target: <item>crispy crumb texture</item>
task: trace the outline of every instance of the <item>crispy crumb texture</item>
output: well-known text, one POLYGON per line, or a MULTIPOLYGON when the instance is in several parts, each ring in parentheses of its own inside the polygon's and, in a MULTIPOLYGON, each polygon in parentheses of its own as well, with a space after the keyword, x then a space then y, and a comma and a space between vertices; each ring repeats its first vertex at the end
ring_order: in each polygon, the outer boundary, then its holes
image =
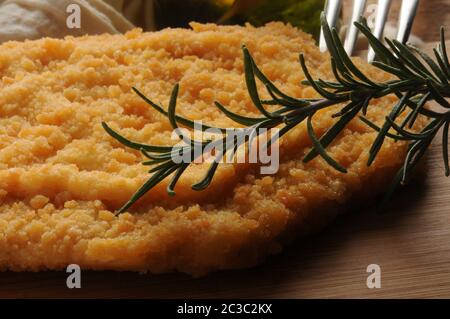
MULTIPOLYGON (((203 176, 204 168, 200 165, 187 172, 176 188, 177 196, 169 199, 163 183, 150 192, 129 212, 115 218, 114 213, 148 177, 140 154, 121 145, 106 134, 101 125, 102 120, 132 140, 155 144, 173 144, 169 121, 150 108, 130 89, 134 85, 152 99, 166 106, 174 82, 180 82, 179 112, 186 117, 220 126, 237 126, 212 106, 215 99, 242 115, 256 115, 245 86, 241 45, 246 44, 258 64, 268 77, 290 95, 298 97, 315 97, 313 89, 299 85, 304 78, 298 63, 298 53, 303 52, 316 77, 332 78, 328 55, 319 53, 310 36, 292 27, 279 23, 272 23, 260 28, 192 23, 192 29, 170 29, 146 34, 137 29, 124 35, 106 35, 7 43, 0 46, 0 269, 18 271, 60 269, 75 262, 85 269, 129 270, 155 273, 179 271, 201 276, 213 270, 252 266, 268 255, 280 252, 283 243, 295 236, 302 236, 325 224, 345 208, 349 200, 370 198, 386 185, 403 160, 406 148, 404 143, 387 140, 374 164, 367 168, 368 150, 376 134, 358 120, 353 120, 329 148, 330 154, 349 170, 347 174, 339 173, 318 158, 305 165, 300 159, 311 146, 304 125, 300 125, 282 139, 280 146, 281 162, 279 172, 272 176, 260 176, 255 168, 244 164, 221 166, 211 186, 203 192, 193 192, 189 186, 203 176)), ((380 123, 395 99, 391 96, 371 102, 368 118, 380 123)), ((334 122, 330 115, 336 110, 329 109, 315 115, 314 125, 319 136, 334 122)), ((388 79, 385 74, 356 60, 369 76, 378 80, 388 79)))

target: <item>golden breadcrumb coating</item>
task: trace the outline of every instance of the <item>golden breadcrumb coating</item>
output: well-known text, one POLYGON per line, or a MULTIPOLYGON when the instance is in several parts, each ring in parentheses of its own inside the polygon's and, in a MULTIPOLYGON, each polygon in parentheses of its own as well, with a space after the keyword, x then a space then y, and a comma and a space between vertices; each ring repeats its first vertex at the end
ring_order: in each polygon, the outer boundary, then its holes
MULTIPOLYGON (((309 35, 281 23, 272 23, 260 28, 192 23, 192 29, 171 29, 150 33, 134 30, 124 35, 106 35, 7 43, 0 46, 0 268, 14 271, 60 269, 75 262, 85 269, 103 269, 160 272, 179 271, 201 276, 212 270, 252 266, 268 255, 279 252, 283 243, 295 236, 304 235, 323 225, 344 209, 349 200, 369 198, 383 189, 404 159, 405 143, 387 140, 372 167, 366 167, 369 147, 377 134, 359 120, 353 120, 329 148, 330 155, 349 170, 347 174, 339 173, 319 158, 305 165, 300 159, 311 146, 304 124, 300 125, 280 141, 281 163, 279 173, 263 177, 255 167, 243 164, 221 165, 211 186, 203 192, 194 192, 189 186, 203 177, 206 166, 198 165, 187 171, 176 188, 177 196, 171 198, 166 193, 167 182, 161 183, 126 213, 115 218, 114 213, 149 176, 141 162, 141 154, 122 145, 106 134, 101 125, 102 121, 134 141, 162 145, 173 144, 169 121, 152 109, 130 89, 134 85, 152 99, 166 106, 174 83, 180 82, 178 111, 186 117, 223 127, 237 126, 212 105, 216 99, 242 115, 257 114, 248 96, 243 75, 242 43, 246 45, 265 74, 286 92, 297 97, 317 97, 313 89, 299 84, 304 78, 298 62, 298 54, 303 51, 314 76, 332 80, 328 54, 320 54, 309 35)), ((380 123, 397 98, 391 96, 371 102, 368 118, 380 123)), ((313 123, 319 136, 334 122, 330 115, 337 109, 328 109, 317 114, 313 123)), ((378 80, 389 79, 387 75, 357 60, 367 75, 378 80)))

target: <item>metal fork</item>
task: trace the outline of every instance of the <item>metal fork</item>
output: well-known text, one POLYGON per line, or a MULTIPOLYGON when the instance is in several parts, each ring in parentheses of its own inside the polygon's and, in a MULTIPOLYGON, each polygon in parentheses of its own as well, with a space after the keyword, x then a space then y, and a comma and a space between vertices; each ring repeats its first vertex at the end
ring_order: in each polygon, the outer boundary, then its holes
MULTIPOLYGON (((401 7, 399 19, 398 28, 396 39, 404 44, 408 40, 417 9, 419 0, 403 0, 401 7)), ((367 0, 353 0, 353 8, 349 27, 345 37, 344 47, 348 55, 352 55, 358 36, 358 30, 354 25, 354 21, 359 21, 365 10, 367 0)), ((384 28, 388 15, 391 3, 391 0, 378 0, 375 24, 373 31, 374 36, 379 39, 383 36, 384 28)), ((330 27, 335 27, 342 7, 342 0, 326 0, 324 12, 325 12, 326 18, 330 27)), ((322 32, 321 30, 319 46, 322 53, 328 49, 322 32)), ((375 58, 375 54, 372 48, 369 48, 367 59, 371 63, 375 58)))

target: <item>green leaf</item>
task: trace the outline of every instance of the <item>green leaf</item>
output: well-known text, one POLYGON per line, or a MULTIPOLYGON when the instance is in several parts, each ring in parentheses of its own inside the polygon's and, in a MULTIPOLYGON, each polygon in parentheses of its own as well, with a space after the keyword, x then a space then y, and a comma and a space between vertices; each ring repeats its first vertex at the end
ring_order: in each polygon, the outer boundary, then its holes
POLYGON ((316 149, 318 153, 327 163, 338 171, 342 173, 347 173, 347 170, 344 168, 338 163, 330 156, 327 153, 325 149, 317 138, 314 131, 312 124, 312 115, 310 115, 307 120, 307 128, 308 134, 313 144, 314 149, 316 149))
MULTIPOLYGON (((371 121, 363 116, 359 116, 359 119, 362 121, 371 128, 378 132, 382 131, 381 130, 381 128, 371 121)), ((410 140, 410 138, 405 137, 398 135, 393 134, 388 132, 387 134, 386 132, 386 137, 393 138, 391 139, 398 140, 410 140)))
POLYGON ((403 79, 407 78, 407 77, 403 71, 399 69, 379 61, 375 61, 371 64, 378 68, 388 73, 395 75, 401 79, 403 79))
POLYGON ((409 128, 412 128, 416 120, 420 110, 421 110, 427 101, 430 95, 430 93, 425 93, 427 94, 424 94, 416 105, 411 114, 411 116, 409 122, 409 128))
MULTIPOLYGON (((322 147, 326 148, 336 138, 339 133, 343 131, 346 126, 356 115, 361 109, 363 103, 350 103, 354 105, 351 111, 344 115, 331 127, 327 130, 325 134, 320 138, 319 142, 322 147)), ((319 154, 319 150, 314 147, 307 154, 304 158, 302 162, 308 162, 315 158, 319 154)))
POLYGON ((416 47, 414 46, 408 46, 423 58, 422 59, 428 64, 428 65, 434 73, 440 80, 443 85, 444 83, 444 85, 448 83, 447 77, 446 76, 439 66, 433 61, 431 57, 416 47))
POLYGON ((433 83, 433 82, 429 80, 427 83, 429 88, 429 91, 434 100, 438 103, 443 107, 446 108, 450 108, 450 103, 441 95, 436 87, 433 83))
POLYGON ((423 144, 423 140, 418 140, 420 141, 415 141, 410 144, 411 146, 408 151, 406 157, 404 161, 402 178, 400 182, 401 184, 405 184, 407 175, 412 167, 411 166, 412 161, 414 157, 418 154, 423 144))
POLYGON ((439 49, 434 48, 433 51, 434 54, 437 62, 438 62, 439 66, 443 73, 445 73, 445 76, 447 80, 447 83, 450 78, 450 76, 449 69, 448 71, 444 61, 441 56, 438 50, 439 49))
POLYGON ((370 45, 374 51, 378 59, 385 64, 395 67, 404 71, 407 71, 401 63, 397 59, 388 48, 385 47, 384 44, 373 35, 366 22, 364 18, 362 23, 358 22, 354 22, 354 25, 365 35, 368 40, 370 45))
POLYGON ((438 81, 438 79, 430 72, 426 68, 419 59, 417 59, 407 46, 403 44, 396 40, 392 40, 386 39, 386 41, 391 48, 393 50, 397 53, 399 60, 403 61, 408 67, 419 75, 426 79, 430 79, 438 81))
POLYGON ((154 173, 159 171, 166 170, 174 166, 174 162, 170 160, 168 161, 163 163, 159 165, 154 167, 147 172, 151 173, 154 173))
POLYGON ((177 167, 175 166, 173 167, 172 167, 166 171, 160 171, 152 175, 152 177, 145 182, 136 192, 125 205, 124 205, 117 211, 116 215, 123 213, 129 208, 143 196, 151 189, 175 171, 177 167))
POLYGON ((448 137, 449 125, 449 121, 446 121, 444 125, 442 136, 442 151, 444 163, 445 170, 445 174, 447 177, 450 176, 450 171, 449 160, 448 155, 449 157, 448 150, 448 142, 449 144, 448 137))
POLYGON ((332 36, 335 47, 338 55, 342 62, 347 68, 350 72, 351 72, 361 80, 368 84, 370 88, 371 87, 377 88, 380 86, 379 85, 370 80, 364 73, 357 68, 347 54, 340 40, 336 30, 334 28, 332 31, 332 36))
MULTIPOLYGON (((155 103, 149 99, 141 92, 136 88, 134 87, 133 86, 132 90, 148 104, 154 108, 157 111, 166 117, 168 117, 168 112, 164 110, 161 106, 155 103)), ((195 128, 195 122, 193 121, 177 115, 178 116, 175 116, 176 121, 181 124, 193 129, 195 128)), ((221 128, 209 126, 204 124, 202 124, 202 130, 213 129, 220 130, 225 133, 226 129, 225 128, 221 128)))
POLYGON ((419 140, 428 138, 430 133, 434 130, 434 127, 433 127, 426 131, 418 134, 417 133, 409 132, 402 128, 398 125, 391 119, 388 117, 386 117, 386 121, 390 124, 393 129, 402 136, 409 138, 413 140, 419 140))
POLYGON ((255 75, 266 87, 270 89, 273 94, 278 95, 280 98, 285 100, 290 103, 299 107, 308 105, 309 103, 310 102, 303 100, 305 99, 298 99, 291 97, 288 95, 282 92, 273 82, 268 79, 265 75, 259 68, 255 62, 252 56, 249 54, 251 62, 252 62, 253 66, 253 70, 255 75))
POLYGON ((228 110, 228 109, 224 107, 221 103, 216 101, 214 104, 218 108, 228 117, 234 121, 238 123, 243 125, 250 126, 258 123, 266 119, 264 118, 251 118, 243 116, 240 115, 228 110))
POLYGON ((112 137, 118 141, 122 144, 133 149, 139 150, 143 149, 150 152, 161 153, 163 153, 171 150, 173 148, 170 146, 160 146, 150 145, 133 142, 116 132, 111 128, 104 122, 102 122, 102 125, 105 131, 112 137))
POLYGON ((244 62, 245 78, 248 92, 253 103, 260 112, 266 117, 272 119, 279 117, 279 115, 270 113, 266 110, 261 102, 258 92, 256 83, 255 78, 253 63, 252 59, 248 50, 244 45, 242 49, 244 53, 244 62))
POLYGON ((447 54, 445 38, 445 32, 444 27, 441 27, 440 30, 440 41, 439 52, 440 50, 442 60, 445 62, 447 73, 450 74, 450 66, 449 59, 447 54))
POLYGON ((337 50, 336 45, 334 41, 330 27, 327 21, 326 16, 324 12, 322 12, 320 19, 321 19, 321 23, 323 36, 325 40, 326 44, 331 56, 335 60, 337 69, 341 72, 345 72, 348 70, 347 69, 345 65, 342 61, 337 50))
POLYGON ((219 165, 219 161, 217 160, 211 164, 211 165, 205 177, 198 183, 192 186, 192 189, 197 191, 201 191, 207 188, 211 183, 215 173, 219 165))
MULTIPOLYGON (((338 71, 336 63, 334 58, 331 58, 331 65, 333 73, 335 78, 344 88, 357 89, 357 86, 352 83, 347 81, 342 78, 338 71)), ((309 81, 308 82, 309 84, 309 81)))
POLYGON ((300 54, 299 58, 302 69, 304 74, 308 80, 310 84, 316 91, 318 93, 325 98, 331 100, 336 100, 340 97, 336 95, 325 90, 316 84, 308 70, 306 66, 305 60, 303 54, 300 54))
POLYGON ((176 112, 177 100, 179 89, 179 85, 177 82, 174 87, 171 95, 168 110, 168 118, 173 128, 173 129, 177 129, 178 127, 176 116, 176 112))
MULTIPOLYGON (((369 152, 369 157, 367 165, 369 166, 372 164, 376 157, 383 144, 385 138, 391 126, 389 121, 385 121, 374 142, 373 143, 371 148, 369 152)), ((399 111, 405 102, 409 97, 410 93, 406 93, 394 107, 390 113, 389 118, 394 121, 397 116, 398 116, 399 112, 399 111)))
POLYGON ((167 187, 167 191, 170 196, 175 196, 176 194, 174 190, 177 183, 184 172, 188 167, 189 165, 189 163, 182 163, 178 168, 176 172, 172 178, 171 181, 167 187))
MULTIPOLYGON (((292 111, 292 109, 296 109, 310 105, 310 101, 303 101, 300 103, 294 102, 280 98, 277 96, 275 94, 269 86, 266 86, 266 89, 269 94, 275 103, 275 105, 279 105, 285 107, 289 107, 292 111)), ((275 113, 279 114, 278 109, 275 113)))

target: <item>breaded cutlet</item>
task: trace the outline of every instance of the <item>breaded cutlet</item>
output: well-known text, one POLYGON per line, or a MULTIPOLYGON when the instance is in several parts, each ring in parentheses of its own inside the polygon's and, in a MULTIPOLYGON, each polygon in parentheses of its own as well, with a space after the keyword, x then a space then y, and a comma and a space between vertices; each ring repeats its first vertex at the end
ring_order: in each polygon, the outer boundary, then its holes
MULTIPOLYGON (((289 25, 271 23, 261 28, 192 23, 192 29, 171 29, 150 33, 134 30, 124 35, 107 35, 4 43, 0 48, 0 269, 18 271, 35 271, 64 268, 69 264, 79 264, 82 269, 135 271, 157 273, 179 271, 198 276, 215 270, 253 266, 269 255, 279 253, 286 242, 320 229, 340 213, 347 211, 350 202, 369 200, 384 190, 405 157, 406 143, 387 139, 373 165, 367 167, 368 151, 377 133, 358 119, 353 120, 327 149, 330 155, 348 170, 347 174, 338 172, 319 157, 306 164, 301 159, 312 146, 304 124, 300 124, 280 140, 281 169, 274 175, 261 175, 254 166, 243 164, 225 164, 220 166, 211 186, 202 192, 193 191, 190 186, 204 176, 205 166, 199 165, 187 171, 178 184, 176 197, 169 197, 166 192, 167 181, 161 183, 125 213, 117 217, 113 214, 149 176, 141 154, 122 145, 108 135, 101 126, 102 120, 132 141, 168 146, 173 143, 169 121, 150 107, 131 90, 134 85, 153 100, 167 106, 173 84, 180 82, 180 91, 177 112, 190 119, 222 127, 236 127, 234 123, 212 105, 216 100, 242 115, 255 116, 257 112, 248 95, 243 74, 242 43, 247 46, 261 70, 285 92, 294 97, 318 97, 312 88, 299 84, 305 79, 298 62, 298 53, 304 53, 314 77, 333 80, 328 53, 320 53, 311 36, 289 25)), ((397 100, 393 95, 371 101, 367 117, 379 125, 397 100)), ((313 122, 318 137, 334 123, 337 106, 318 112, 313 122)), ((378 81, 390 79, 388 75, 356 58, 356 62, 369 77, 378 81)))

